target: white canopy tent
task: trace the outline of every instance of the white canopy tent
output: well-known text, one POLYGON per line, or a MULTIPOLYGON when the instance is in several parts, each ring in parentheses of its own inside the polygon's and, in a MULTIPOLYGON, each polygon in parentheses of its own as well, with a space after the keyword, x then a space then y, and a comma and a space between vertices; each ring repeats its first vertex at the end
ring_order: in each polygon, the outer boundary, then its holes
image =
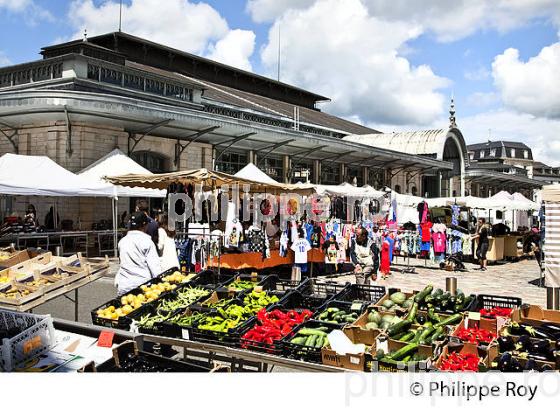
POLYGON ((248 163, 248 164, 235 174, 234 176, 261 183, 270 184, 274 185, 279 183, 265 173, 252 163, 248 163))
POLYGON ((339 185, 315 185, 315 189, 318 194, 323 195, 333 195, 353 197, 360 198, 367 198, 376 199, 384 196, 386 194, 384 192, 375 190, 375 189, 369 186, 357 187, 346 182, 339 185))
POLYGON ((137 163, 117 148, 87 167, 77 174, 93 183, 99 183, 112 190, 115 197, 139 197, 162 198, 167 195, 165 190, 136 187, 129 187, 111 184, 103 179, 106 177, 117 176, 129 173, 140 174, 148 174, 152 175, 152 173, 137 163))
POLYGON ((78 175, 91 182, 101 184, 113 192, 112 207, 113 229, 114 234, 113 239, 115 257, 117 254, 117 232, 118 228, 117 223, 118 215, 117 201, 119 197, 137 197, 164 198, 167 194, 166 190, 137 187, 129 187, 111 184, 105 180, 105 177, 110 177, 122 175, 128 173, 143 174, 154 175, 150 171, 140 165, 117 148, 112 151, 87 167, 80 171, 78 175))
POLYGON ((9 195, 36 196, 70 197, 109 197, 113 195, 113 190, 105 184, 83 178, 67 170, 46 156, 28 156, 7 153, 0 157, 0 194, 9 195))

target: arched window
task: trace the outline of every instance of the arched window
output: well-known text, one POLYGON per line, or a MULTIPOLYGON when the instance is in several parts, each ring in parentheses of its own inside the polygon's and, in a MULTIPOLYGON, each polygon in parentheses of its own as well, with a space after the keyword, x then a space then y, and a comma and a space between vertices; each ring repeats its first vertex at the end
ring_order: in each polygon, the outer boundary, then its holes
POLYGON ((400 185, 395 185, 394 192, 395 190, 395 192, 400 194, 401 193, 401 189, 400 185))
POLYGON ((412 196, 417 196, 417 187, 414 185, 412 186, 410 191, 412 196))

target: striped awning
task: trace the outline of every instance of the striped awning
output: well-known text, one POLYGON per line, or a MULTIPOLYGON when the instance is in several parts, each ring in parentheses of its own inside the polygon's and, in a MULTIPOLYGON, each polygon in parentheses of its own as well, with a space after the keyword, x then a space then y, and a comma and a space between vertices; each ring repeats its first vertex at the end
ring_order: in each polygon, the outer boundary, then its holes
POLYGON ((560 202, 545 201, 545 219, 546 223, 545 236, 545 246, 544 250, 545 258, 544 263, 546 275, 545 278, 545 285, 548 287, 560 287, 560 202))

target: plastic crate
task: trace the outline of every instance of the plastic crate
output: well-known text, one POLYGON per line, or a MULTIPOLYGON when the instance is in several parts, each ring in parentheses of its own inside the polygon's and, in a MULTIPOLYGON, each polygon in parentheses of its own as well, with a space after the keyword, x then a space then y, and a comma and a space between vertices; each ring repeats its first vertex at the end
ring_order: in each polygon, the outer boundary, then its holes
POLYGON ((220 272, 212 270, 207 270, 200 272, 192 279, 187 283, 194 285, 199 285, 212 286, 217 287, 223 283, 231 280, 235 275, 235 273, 221 269, 220 272))
MULTIPOLYGON (((229 291, 230 286, 235 280, 251 282, 255 285, 253 287, 262 285, 267 278, 267 276, 242 273, 228 279, 220 284, 216 289, 222 291, 229 291)), ((236 290, 234 291, 240 293, 245 293, 252 290, 251 287, 250 289, 236 290)))
POLYGON ((331 323, 318 319, 319 315, 329 308, 334 307, 344 311, 349 314, 350 313, 356 313, 357 315, 353 321, 349 323, 343 323, 337 324, 341 327, 352 324, 366 309, 367 305, 360 302, 358 310, 352 310, 354 303, 350 302, 343 301, 331 300, 323 305, 320 309, 315 312, 312 318, 315 322, 316 321, 323 323, 331 323))
POLYGON ((280 300, 276 305, 281 308, 289 310, 292 309, 307 309, 315 312, 323 306, 328 300, 325 298, 319 296, 315 297, 315 296, 304 295, 298 291, 294 291, 289 293, 280 300))
POLYGON ((386 288, 382 286, 373 285, 355 284, 351 284, 348 286, 337 295, 335 296, 334 300, 353 302, 351 301, 356 301, 367 302, 370 304, 375 304, 384 296, 386 292, 386 288))
POLYGON ((16 368, 21 366, 27 361, 46 351, 50 350, 56 343, 55 333, 52 318, 48 315, 38 315, 0 310, 0 330, 18 329, 19 333, 13 337, 0 339, 0 370, 5 371, 11 371, 16 368))
POLYGON ((283 346, 283 355, 289 358, 301 360, 316 363, 322 363, 322 357, 321 353, 322 347, 309 347, 291 343, 291 339, 297 336, 298 331, 303 328, 316 328, 323 327, 328 329, 327 334, 334 330, 340 330, 342 326, 311 320, 301 324, 296 328, 295 328, 293 333, 285 337, 282 342, 283 346))
POLYGON ((200 342, 216 344, 231 347, 238 347, 241 335, 245 334, 254 323, 254 317, 251 317, 234 328, 228 329, 228 332, 223 332, 201 329, 198 328, 198 321, 193 325, 190 331, 190 339, 200 342))
POLYGON ((296 290, 306 296, 310 296, 322 298, 326 301, 332 299, 346 288, 349 284, 331 281, 325 281, 317 279, 309 279, 301 283, 296 290))
POLYGON ((520 307, 522 304, 522 299, 517 297, 506 296, 486 295, 482 294, 477 296, 475 302, 471 304, 470 309, 468 310, 477 312, 483 309, 490 309, 496 307, 509 308, 514 309, 520 307))
MULTIPOLYGON (((240 343, 240 347, 245 349, 254 350, 259 352, 264 353, 275 355, 282 355, 283 349, 283 345, 282 338, 275 340, 270 344, 253 340, 244 339, 244 335, 258 325, 261 325, 257 318, 254 318, 254 323, 249 328, 245 334, 241 336, 240 343)), ((303 309, 284 309, 276 307, 277 308, 271 308, 270 311, 276 310, 280 310, 285 313, 291 310, 298 311, 300 314, 303 309)), ((285 337, 293 335, 293 330, 297 328, 298 324, 292 328, 292 332, 284 336, 285 337)), ((301 323, 304 323, 311 319, 309 318, 301 323)))
MULTIPOLYGON (((161 323, 156 324, 156 329, 155 331, 162 335, 167 337, 181 339, 190 340, 191 338, 193 326, 197 323, 193 321, 193 325, 187 326, 180 325, 169 321, 166 321, 161 323)), ((178 315, 189 315, 211 311, 208 309, 204 309, 196 307, 191 307, 180 311, 170 318, 171 319, 178 315)))

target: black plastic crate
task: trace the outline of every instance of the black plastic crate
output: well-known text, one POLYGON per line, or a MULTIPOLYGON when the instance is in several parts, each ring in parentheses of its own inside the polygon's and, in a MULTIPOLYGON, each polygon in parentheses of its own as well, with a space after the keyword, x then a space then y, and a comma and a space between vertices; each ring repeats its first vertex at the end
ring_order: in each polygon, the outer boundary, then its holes
POLYGON ((262 285, 266 281, 267 277, 262 275, 256 274, 249 274, 243 273, 235 276, 221 283, 216 289, 222 291, 229 291, 231 284, 238 280, 240 281, 253 282, 253 288, 234 290, 236 292, 243 293, 250 292, 254 287, 262 285))
POLYGON ((207 270, 200 272, 192 279, 187 283, 194 285, 203 285, 217 287, 221 285, 221 284, 230 280, 237 274, 232 271, 226 271, 221 268, 220 272, 213 270, 207 270))
POLYGON ((471 304, 469 311, 473 311, 478 312, 482 309, 490 309, 496 307, 509 308, 514 309, 520 307, 522 304, 522 298, 508 296, 486 295, 482 294, 477 296, 475 302, 471 304))
POLYGON ((304 295, 298 291, 294 291, 289 293, 280 300, 276 305, 281 308, 289 310, 294 309, 307 309, 313 311, 314 313, 324 305, 328 300, 325 298, 318 296, 319 297, 304 295))
POLYGON ((315 279, 309 279, 301 283, 301 284, 296 290, 306 296, 311 296, 319 298, 322 298, 326 301, 332 299, 346 288, 349 284, 332 281, 327 281, 315 279))
POLYGON ((254 316, 251 316, 234 328, 229 329, 225 332, 216 331, 198 328, 201 319, 197 320, 190 330, 190 339, 196 341, 206 343, 211 343, 231 347, 238 347, 241 336, 254 324, 254 316))
POLYGON ((191 307, 177 312, 167 321, 157 324, 156 327, 157 331, 162 335, 167 337, 181 339, 190 340, 191 338, 193 326, 196 325, 196 319, 192 324, 188 325, 181 325, 176 323, 172 323, 172 321, 176 316, 193 315, 197 315, 202 313, 206 313, 210 311, 210 309, 206 309, 194 307, 191 307))
MULTIPOLYGON (((114 306, 115 308, 119 308, 122 306, 121 301, 122 296, 117 298, 116 298, 109 301, 96 308, 91 311, 92 323, 96 325, 101 326, 118 329, 128 330, 129 329, 133 319, 137 317, 142 308, 147 305, 147 303, 141 306, 137 309, 125 316, 120 317, 115 320, 103 318, 99 317, 97 313, 98 310, 104 309, 110 306, 114 306)), ((134 294, 136 295, 142 292, 138 287, 125 295, 134 294)))
POLYGON ((337 295, 334 298, 335 300, 352 302, 353 301, 357 301, 366 302, 370 304, 374 304, 378 302, 386 293, 386 288, 383 286, 372 285, 358 284, 348 284, 348 286, 344 289, 337 295))
MULTIPOLYGON (((272 344, 242 338, 244 335, 258 325, 261 325, 260 321, 255 317, 254 322, 245 333, 241 336, 240 343, 240 347, 246 349, 252 350, 264 353, 275 355, 282 355, 283 349, 283 341, 284 337, 288 337, 293 334, 293 332, 299 325, 294 326, 291 332, 280 339, 274 340, 272 344)), ((291 310, 299 311, 297 312, 300 313, 305 309, 284 309, 280 307, 274 307, 269 310, 271 312, 274 310, 279 310, 285 313, 291 310)), ((310 317, 301 323, 305 323, 312 318, 310 317)))
MULTIPOLYGON (((358 303, 358 306, 354 306, 356 305, 352 302, 340 301, 335 300, 331 300, 323 305, 320 309, 315 312, 312 319, 319 322, 324 323, 330 324, 330 322, 326 322, 318 317, 329 308, 337 308, 346 312, 349 314, 352 313, 356 313, 356 317, 354 321, 366 310, 367 304, 362 303, 358 303), (358 307, 358 309, 356 310, 351 309, 354 307, 358 307)), ((349 325, 354 322, 348 323, 343 323, 337 324, 341 327, 344 327, 345 325, 349 325)))
POLYGON ((291 343, 292 338, 297 337, 297 331, 303 328, 318 328, 322 327, 327 329, 327 334, 334 330, 339 330, 343 327, 337 325, 311 320, 299 325, 292 334, 284 338, 282 342, 283 346, 283 356, 290 358, 315 363, 322 363, 322 358, 321 353, 322 347, 312 347, 291 343))

